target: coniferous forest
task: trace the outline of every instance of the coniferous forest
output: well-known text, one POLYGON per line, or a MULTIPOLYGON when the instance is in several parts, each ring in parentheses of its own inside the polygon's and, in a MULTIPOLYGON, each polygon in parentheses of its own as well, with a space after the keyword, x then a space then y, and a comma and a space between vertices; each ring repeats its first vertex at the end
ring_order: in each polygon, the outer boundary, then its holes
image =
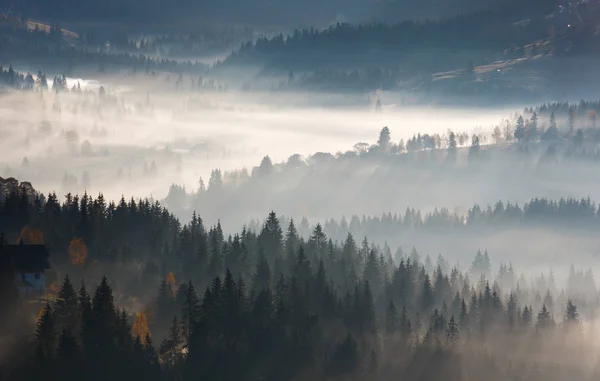
POLYGON ((599 102, 600 0, 334 0, 324 1, 82 0, 14 0, 0 2, 0 381, 440 381, 600 381, 600 291, 595 279, 600 270, 600 149, 599 102))
MULTIPOLYGON (((284 225, 272 211, 259 228, 226 233, 220 224, 205 228, 201 216, 194 214, 190 223, 182 224, 160 205, 147 200, 108 202, 102 197, 68 195, 64 202, 38 193, 28 183, 21 183, 3 197, 0 210, 3 246, 22 240, 24 244, 46 244, 53 264, 47 293, 34 300, 21 298, 9 266, 2 273, 2 312, 1 328, 11 348, 9 366, 2 367, 2 379, 12 380, 45 378, 73 380, 86 379, 100 380, 139 377, 158 380, 353 379, 461 380, 478 379, 596 379, 600 371, 592 340, 585 339, 594 332, 594 317, 598 307, 598 296, 592 272, 572 268, 565 285, 558 285, 552 272, 528 278, 509 262, 492 269, 493 254, 483 250, 472 254, 472 263, 455 264, 440 255, 434 262, 414 248, 393 253, 349 232, 344 239, 332 241, 318 223, 307 236, 301 236, 293 218, 284 225)), ((514 223, 530 216, 552 214, 579 220, 596 219, 595 207, 587 201, 565 200, 558 202, 534 200, 524 210, 511 206, 494 214, 510 216, 504 223, 514 223)), ((469 214, 467 225, 487 224, 489 219, 469 214)), ((405 219, 424 226, 409 213, 405 219)))

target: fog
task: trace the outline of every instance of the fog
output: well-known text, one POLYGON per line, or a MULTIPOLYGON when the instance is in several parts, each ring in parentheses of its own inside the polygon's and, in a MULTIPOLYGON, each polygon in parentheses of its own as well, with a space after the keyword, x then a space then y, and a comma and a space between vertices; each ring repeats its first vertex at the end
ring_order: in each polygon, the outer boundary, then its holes
MULTIPOLYGON (((297 221, 306 216, 310 225, 336 219, 397 213, 403 215, 407 207, 420 210, 423 216, 442 207, 461 217, 476 203, 484 209, 498 201, 522 204, 536 197, 600 199, 600 180, 593 162, 578 159, 546 163, 543 153, 534 151, 528 160, 501 144, 492 146, 492 127, 514 122, 515 108, 452 108, 401 105, 402 94, 377 93, 360 95, 313 93, 231 92, 194 92, 173 89, 178 77, 163 75, 153 79, 102 76, 99 80, 68 78, 67 87, 80 85, 83 92, 11 92, 3 94, 0 104, 0 175, 32 182, 39 192, 56 192, 61 197, 68 193, 102 194, 109 200, 149 197, 163 203, 185 223, 195 209, 209 226, 220 221, 228 233, 254 221, 261 221, 270 210, 297 221), (458 166, 444 165, 445 149, 407 153, 395 157, 358 156, 356 143, 375 144, 383 126, 390 127, 392 143, 406 142, 416 134, 440 134, 447 145, 448 130, 467 135, 458 148, 458 166), (486 162, 467 165, 472 134, 481 135, 486 162), (222 170, 223 188, 211 188, 212 170, 222 170), (259 165, 267 154, 275 167, 262 175, 259 165), (374 107, 375 99, 383 100, 380 111, 374 107), (184 188, 183 195, 171 188, 173 184, 184 188), (199 191, 201 178, 208 191, 199 191), (101 84, 106 95, 99 95, 101 84)), ((597 241, 591 233, 554 233, 552 228, 525 225, 518 229, 513 226, 482 232, 353 229, 356 239, 366 236, 378 245, 388 244, 393 252, 400 246, 406 251, 415 245, 433 257, 442 253, 453 261, 468 264, 477 249, 488 249, 497 258, 522 265, 530 275, 556 268, 557 277, 564 279, 571 264, 596 270, 597 241), (566 250, 577 254, 565 256, 566 250)), ((325 230, 335 240, 343 241, 349 229, 325 230)), ((548 117, 541 117, 540 125, 548 125, 548 117)), ((308 238, 312 228, 303 232, 308 238)), ((253 226, 259 231, 261 222, 253 226)))
POLYGON ((594 1, 438 0, 223 1, 167 0, 15 0, 0 13, 0 380, 201 380, 226 381, 384 380, 599 381, 600 241, 600 101, 594 100, 599 83, 600 3, 594 1))
POLYGON ((504 110, 420 108, 384 105, 384 112, 375 113, 367 96, 361 98, 362 105, 350 108, 346 105, 334 108, 318 107, 320 103, 351 99, 342 95, 245 93, 223 93, 195 94, 154 90, 164 83, 104 82, 109 98, 99 102, 98 90, 101 83, 94 80, 68 79, 69 88, 78 83, 90 94, 13 92, 3 95, 0 110, 2 140, 0 164, 5 177, 10 175, 23 179, 35 179, 36 188, 44 192, 81 192, 84 188, 91 194, 102 192, 108 199, 119 199, 122 193, 126 196, 164 198, 171 183, 183 185, 189 190, 196 190, 200 176, 208 181, 212 169, 218 168, 224 171, 254 167, 267 154, 275 162, 284 162, 293 154, 309 156, 317 152, 338 152, 350 150, 358 142, 373 142, 384 125, 394 130, 394 140, 407 139, 417 133, 445 133, 448 129, 470 131, 483 128, 489 129, 508 113, 504 110), (154 160, 159 173, 150 179, 142 177, 145 163, 149 166, 154 160), (77 186, 63 188, 65 172, 77 177, 77 186), (83 185, 82 176, 87 170, 90 182, 83 185), (42 131, 41 125, 46 120, 50 129, 42 131), (121 180, 115 178, 120 169, 125 177, 121 180), (76 135, 65 136, 70 131, 76 131, 76 135), (25 156, 29 163, 23 166, 25 156))

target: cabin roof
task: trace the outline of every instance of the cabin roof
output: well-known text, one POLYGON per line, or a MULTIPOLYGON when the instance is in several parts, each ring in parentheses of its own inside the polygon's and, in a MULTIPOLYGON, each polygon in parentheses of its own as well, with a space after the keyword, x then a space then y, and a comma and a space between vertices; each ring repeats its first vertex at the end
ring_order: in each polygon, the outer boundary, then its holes
POLYGON ((0 255, 2 259, 10 261, 14 267, 15 271, 20 272, 42 272, 50 268, 49 259, 48 261, 49 255, 45 245, 26 245, 21 243, 17 245, 4 245, 0 250, 0 255))

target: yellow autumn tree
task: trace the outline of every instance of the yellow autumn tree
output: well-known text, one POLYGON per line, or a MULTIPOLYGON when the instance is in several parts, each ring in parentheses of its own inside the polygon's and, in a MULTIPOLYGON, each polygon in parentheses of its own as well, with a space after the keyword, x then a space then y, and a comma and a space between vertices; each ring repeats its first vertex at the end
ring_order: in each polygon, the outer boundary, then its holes
POLYGON ((148 323, 146 316, 144 312, 139 312, 132 326, 133 334, 138 337, 143 341, 145 341, 146 336, 150 334, 148 323))
POLYGON ((165 281, 166 285, 170 288, 174 295, 176 292, 177 287, 176 284, 176 280, 174 275, 173 272, 169 272, 167 276, 165 281))
POLYGON ((26 225, 22 229, 17 243, 23 242, 23 244, 31 245, 42 244, 44 243, 43 234, 40 230, 32 228, 26 225))
POLYGON ((82 267, 84 265, 87 258, 87 246, 82 238, 73 238, 70 242, 68 249, 70 260, 73 265, 82 267))

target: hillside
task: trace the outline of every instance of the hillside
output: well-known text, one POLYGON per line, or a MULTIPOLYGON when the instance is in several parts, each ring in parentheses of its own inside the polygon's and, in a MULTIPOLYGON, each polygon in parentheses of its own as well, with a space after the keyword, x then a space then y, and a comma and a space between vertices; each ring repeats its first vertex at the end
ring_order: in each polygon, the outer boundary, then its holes
POLYGON ((392 25, 382 24, 356 25, 341 23, 324 30, 306 29, 287 36, 260 39, 253 43, 246 43, 212 71, 214 75, 226 76, 240 68, 253 69, 254 77, 248 80, 248 84, 255 85, 267 78, 280 78, 277 89, 295 89, 302 88, 324 90, 361 91, 378 89, 389 90, 418 90, 425 94, 441 92, 472 94, 487 90, 505 97, 529 93, 532 99, 548 89, 542 87, 572 80, 564 76, 564 70, 557 70, 555 59, 559 57, 582 57, 595 56, 599 39, 597 32, 600 8, 597 2, 572 4, 528 9, 509 7, 494 11, 483 11, 436 21, 406 22, 392 25))

